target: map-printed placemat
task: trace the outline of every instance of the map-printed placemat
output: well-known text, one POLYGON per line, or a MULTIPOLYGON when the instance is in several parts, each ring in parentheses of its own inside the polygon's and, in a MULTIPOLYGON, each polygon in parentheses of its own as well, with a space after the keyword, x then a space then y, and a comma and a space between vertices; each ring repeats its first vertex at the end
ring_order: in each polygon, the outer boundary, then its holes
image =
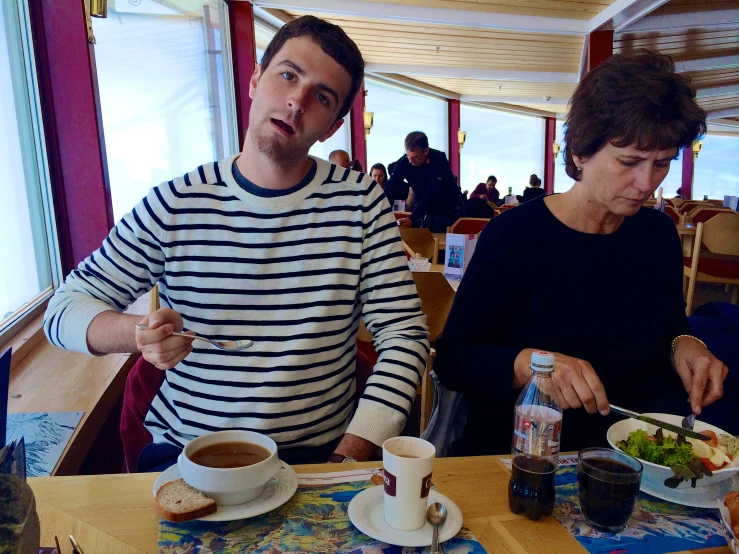
MULTIPOLYGON (((721 528, 719 510, 688 507, 661 500, 644 493, 639 494, 634 511, 624 531, 617 534, 602 533, 590 527, 581 516, 578 493, 577 456, 562 456, 555 480, 557 496, 553 516, 592 554, 663 554, 696 549, 725 546, 726 541, 721 528)), ((510 471, 510 458, 500 460, 510 471)))
MULTIPOLYGON (((299 487, 294 497, 282 507, 256 518, 227 522, 204 522, 196 521, 177 524, 160 520, 157 552, 164 554, 238 553, 245 552, 261 554, 303 553, 362 554, 402 554, 420 553, 429 549, 391 546, 371 538, 358 531, 351 523, 347 514, 348 505, 355 495, 371 485, 383 482, 378 470, 355 470, 357 471, 323 474, 299 474, 299 487)), ((469 530, 463 528, 457 536, 444 544, 446 554, 487 554, 469 530)))
POLYGON ((8 413, 7 426, 7 443, 24 437, 26 454, 26 469, 28 477, 49 476, 53 470, 71 437, 84 412, 77 412, 8 413))

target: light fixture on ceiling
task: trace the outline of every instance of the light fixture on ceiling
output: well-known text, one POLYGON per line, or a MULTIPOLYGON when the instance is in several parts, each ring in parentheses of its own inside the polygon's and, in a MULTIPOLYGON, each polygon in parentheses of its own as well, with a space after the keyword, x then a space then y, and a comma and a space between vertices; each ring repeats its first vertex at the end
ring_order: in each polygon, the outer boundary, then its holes
POLYGON ((92 17, 107 18, 107 0, 90 0, 90 13, 92 17))
POLYGON ((697 158, 701 150, 703 144, 702 140, 700 140, 693 143, 693 147, 692 147, 694 159, 698 159, 697 158))
POLYGON ((463 147, 465 143, 467 134, 464 130, 458 129, 458 141, 460 152, 463 147))
POLYGON ((363 116, 364 123, 365 137, 369 135, 374 122, 374 113, 370 112, 364 111, 363 116))
POLYGON ((561 149, 561 145, 558 142, 554 141, 553 144, 552 148, 553 150, 553 158, 556 158, 558 155, 561 149))
POLYGON ((544 96, 543 99, 545 102, 549 102, 551 99, 551 97, 549 96, 544 96))

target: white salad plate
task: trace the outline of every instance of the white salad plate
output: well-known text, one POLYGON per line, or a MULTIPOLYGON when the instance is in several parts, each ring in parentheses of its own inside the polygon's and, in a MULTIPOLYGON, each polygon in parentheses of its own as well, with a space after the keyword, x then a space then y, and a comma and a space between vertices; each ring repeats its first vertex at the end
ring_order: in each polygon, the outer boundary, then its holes
POLYGON ((739 479, 736 475, 708 486, 693 489, 689 487, 686 489, 681 488, 673 489, 666 487, 662 484, 657 484, 643 478, 641 483, 640 490, 645 493, 663 500, 682 505, 703 508, 715 508, 717 501, 725 498, 728 492, 734 489, 739 483, 739 479))
MULTIPOLYGON (((292 467, 281 461, 281 467, 266 485, 260 496, 245 504, 230 506, 218 506, 216 513, 197 519, 201 521, 229 521, 256 517, 280 507, 292 498, 298 487, 298 476, 292 467)), ((156 480, 153 487, 154 497, 161 486, 168 482, 178 480, 181 476, 176 463, 165 470, 156 480)))
MULTIPOLYGON (((349 504, 348 513, 351 522, 359 531, 372 538, 391 545, 406 547, 424 547, 431 546, 433 527, 429 522, 425 521, 424 526, 414 531, 403 531, 394 529, 387 524, 384 517, 384 486, 375 486, 364 490, 355 496, 349 504)), ((446 521, 439 529, 439 543, 444 542, 454 537, 462 529, 463 520, 461 511, 454 502, 434 489, 429 491, 428 505, 438 502, 446 507, 448 516, 446 521)))

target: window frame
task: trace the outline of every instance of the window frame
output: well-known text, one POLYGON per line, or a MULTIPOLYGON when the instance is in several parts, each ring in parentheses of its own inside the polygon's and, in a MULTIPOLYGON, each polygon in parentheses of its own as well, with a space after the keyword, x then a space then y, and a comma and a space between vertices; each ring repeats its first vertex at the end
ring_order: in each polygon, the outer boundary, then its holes
POLYGON ((45 310, 49 300, 61 282, 62 270, 61 257, 47 151, 45 131, 33 38, 30 8, 27 0, 13 0, 18 21, 20 25, 19 32, 25 77, 25 84, 28 95, 28 103, 41 197, 41 207, 43 211, 43 220, 48 248, 49 265, 51 276, 51 285, 26 302, 0 326, 0 349, 4 346, 45 310))

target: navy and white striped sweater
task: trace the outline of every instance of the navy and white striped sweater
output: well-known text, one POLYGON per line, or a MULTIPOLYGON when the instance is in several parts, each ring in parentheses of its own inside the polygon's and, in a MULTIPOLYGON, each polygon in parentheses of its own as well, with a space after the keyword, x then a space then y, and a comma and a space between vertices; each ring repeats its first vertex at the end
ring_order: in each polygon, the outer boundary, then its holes
POLYGON ((145 420, 156 441, 182 445, 195 436, 220 429, 249 429, 269 434, 281 447, 323 445, 347 431, 379 445, 402 430, 429 352, 428 332, 391 209, 379 186, 368 176, 316 159, 316 175, 308 185, 287 196, 265 197, 250 194, 234 180, 231 169, 236 155, 155 187, 112 231, 101 247, 72 271, 49 303, 44 326, 48 340, 59 347, 89 353, 85 335, 92 319, 104 310, 122 310, 159 282, 160 303, 180 312, 186 329, 208 338, 223 339, 249 338, 256 342, 251 349, 238 353, 223 352, 197 341, 190 356, 166 373, 166 378, 145 420), (379 359, 354 416, 356 338, 360 316, 373 336, 379 359))

